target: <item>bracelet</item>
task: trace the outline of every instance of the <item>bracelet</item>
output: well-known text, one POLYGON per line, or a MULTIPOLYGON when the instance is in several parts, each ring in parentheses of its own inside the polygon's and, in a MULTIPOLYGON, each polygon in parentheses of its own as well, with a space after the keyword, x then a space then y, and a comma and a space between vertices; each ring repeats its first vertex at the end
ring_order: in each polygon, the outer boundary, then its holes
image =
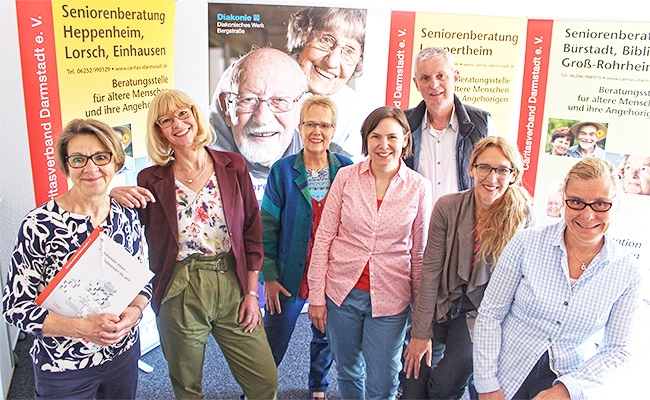
POLYGON ((248 290, 244 293, 250 295, 251 295, 257 298, 258 300, 259 298, 259 293, 256 291, 252 290, 248 290))
POLYGON ((143 308, 136 304, 131 304, 133 305, 129 305, 129 307, 135 307, 139 309, 140 311, 140 316, 136 322, 135 325, 138 325, 142 319, 143 317, 143 308))

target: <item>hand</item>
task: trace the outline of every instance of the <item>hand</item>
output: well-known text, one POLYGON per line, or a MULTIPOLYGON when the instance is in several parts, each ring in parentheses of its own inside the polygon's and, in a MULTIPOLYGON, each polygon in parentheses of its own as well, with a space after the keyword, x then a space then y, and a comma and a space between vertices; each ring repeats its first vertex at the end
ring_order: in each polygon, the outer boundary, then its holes
POLYGON ((501 390, 491 392, 487 393, 479 393, 479 400, 505 400, 504 396, 501 390))
POLYGON ((245 294, 243 298, 242 302, 240 306, 238 318, 239 326, 244 328, 244 332, 252 332, 257 324, 261 326, 262 319, 259 305, 256 297, 251 295, 245 294))
POLYGON ((114 331, 114 326, 121 320, 117 315, 102 313, 83 318, 78 319, 78 334, 74 336, 86 339, 98 345, 103 346, 111 345, 117 343, 121 338, 114 335, 107 335, 104 326, 109 327, 109 330, 114 331), (106 334, 108 337, 104 337, 106 334))
POLYGON ((276 280, 273 280, 264 282, 264 294, 266 301, 265 309, 272 315, 277 312, 279 314, 281 313, 281 309, 279 297, 280 292, 289 298, 292 295, 276 280))
POLYGON ((325 327, 327 320, 327 310, 326 306, 317 306, 309 304, 308 307, 308 315, 309 319, 316 328, 323 333, 325 333, 325 327))
POLYGON ((414 379, 419 379, 420 366, 422 357, 426 355, 426 360, 427 366, 431 367, 432 359, 432 345, 430 340, 411 338, 407 347, 404 353, 404 370, 407 379, 410 379, 413 374, 414 379))
POLYGON ((155 203, 156 201, 152 193, 148 189, 138 186, 122 186, 113 188, 110 193, 110 196, 114 198, 123 205, 130 208, 146 208, 146 206, 149 201, 155 203))
POLYGON ((539 393, 535 396, 533 400, 554 400, 558 399, 563 400, 563 399, 570 400, 570 395, 566 387, 563 383, 558 383, 552 387, 539 393))
POLYGON ((129 334, 131 330, 139 321, 142 314, 139 307, 129 306, 124 311, 119 317, 119 320, 115 322, 105 322, 102 326, 103 331, 99 333, 103 342, 109 344, 114 344, 120 341, 124 337, 129 334))

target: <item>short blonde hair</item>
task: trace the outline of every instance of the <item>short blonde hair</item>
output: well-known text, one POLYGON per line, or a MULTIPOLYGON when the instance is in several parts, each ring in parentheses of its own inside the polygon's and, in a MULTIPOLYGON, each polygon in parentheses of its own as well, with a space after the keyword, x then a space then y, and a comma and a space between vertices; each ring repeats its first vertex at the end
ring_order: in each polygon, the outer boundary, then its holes
POLYGON ((197 124, 197 133, 194 144, 194 149, 199 149, 202 147, 211 145, 215 139, 212 129, 200 108, 192 100, 186 93, 176 89, 169 89, 163 91, 156 96, 150 104, 147 119, 147 125, 146 144, 149 157, 154 165, 167 165, 173 157, 173 150, 168 142, 163 135, 156 121, 161 117, 170 114, 181 108, 190 108, 197 124))
POLYGON ((57 164, 66 177, 69 177, 69 166, 65 159, 68 155, 68 145, 71 139, 80 135, 94 135, 112 154, 112 159, 116 167, 115 172, 119 171, 124 165, 125 161, 125 154, 123 150, 121 142, 117 135, 109 125, 96 119, 74 119, 67 124, 57 139, 55 151, 55 156, 57 164))
POLYGON ((586 180, 604 180, 609 184, 611 193, 618 194, 621 190, 621 184, 618 175, 618 171, 614 165, 607 160, 597 157, 583 158, 571 167, 564 180, 563 189, 565 193, 571 181, 583 179, 586 180))
POLYGON ((336 125, 338 117, 338 109, 334 101, 329 97, 321 95, 314 95, 307 98, 303 103, 301 107, 300 114, 300 122, 304 122, 304 119, 307 112, 314 108, 321 107, 329 110, 332 118, 332 123, 336 125))

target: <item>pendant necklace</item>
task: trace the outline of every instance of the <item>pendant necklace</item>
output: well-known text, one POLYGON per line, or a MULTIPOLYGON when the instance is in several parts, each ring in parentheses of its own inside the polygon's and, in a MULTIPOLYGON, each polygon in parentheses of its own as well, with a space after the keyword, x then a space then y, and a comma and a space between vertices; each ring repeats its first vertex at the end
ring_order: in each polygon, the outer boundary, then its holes
POLYGON ((328 162, 327 156, 325 160, 318 169, 309 169, 310 174, 312 178, 318 178, 318 172, 325 167, 328 162))
POLYGON ((183 180, 191 184, 195 180, 199 178, 205 173, 207 165, 207 160, 204 159, 203 167, 201 171, 196 177, 189 179, 187 179, 183 177, 176 171, 176 176, 177 176, 183 180))
POLYGON ((600 250, 600 246, 594 254, 589 260, 588 262, 583 262, 582 260, 568 243, 568 242, 565 241, 566 246, 572 253, 581 264, 580 270, 585 271, 586 269, 588 264, 593 260, 600 250))

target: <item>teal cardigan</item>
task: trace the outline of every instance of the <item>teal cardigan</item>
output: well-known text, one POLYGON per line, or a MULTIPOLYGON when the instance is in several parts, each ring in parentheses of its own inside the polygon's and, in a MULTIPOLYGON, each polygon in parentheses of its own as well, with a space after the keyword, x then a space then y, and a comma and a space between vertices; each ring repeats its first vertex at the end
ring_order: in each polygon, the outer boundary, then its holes
MULTIPOLYGON (((264 253, 261 281, 278 280, 291 294, 290 299, 280 293, 280 297, 285 300, 296 301, 305 267, 305 263, 309 246, 312 226, 312 205, 302 151, 293 155, 282 158, 273 165, 269 173, 261 208, 261 214, 263 227, 262 238, 264 253)), ((352 164, 350 159, 342 155, 328 151, 330 175, 333 181, 339 169, 344 166, 352 164)))

